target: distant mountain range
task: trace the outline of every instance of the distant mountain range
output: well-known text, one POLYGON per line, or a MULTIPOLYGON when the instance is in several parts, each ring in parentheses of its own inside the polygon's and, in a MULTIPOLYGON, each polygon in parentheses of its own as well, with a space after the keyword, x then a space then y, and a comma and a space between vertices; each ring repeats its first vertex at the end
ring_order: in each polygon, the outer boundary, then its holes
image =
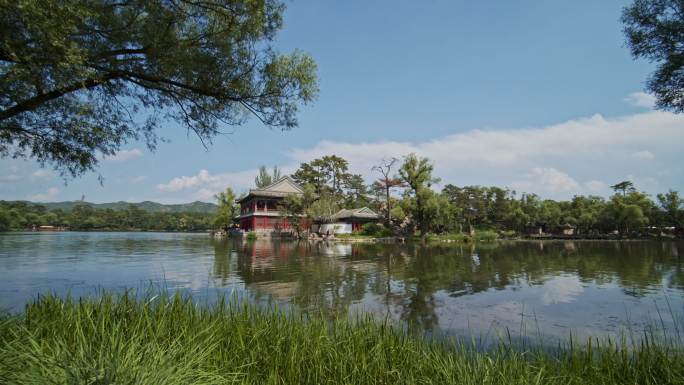
POLYGON ((45 203, 27 202, 27 203, 45 206, 49 210, 60 209, 64 211, 71 211, 76 205, 89 205, 97 209, 104 209, 123 210, 127 209, 130 205, 134 205, 141 209, 151 212, 184 212, 207 213, 215 213, 217 208, 217 204, 197 201, 191 203, 179 204, 163 204, 147 201, 136 203, 126 202, 122 201, 109 203, 94 203, 79 201, 66 201, 62 202, 53 202, 45 203))

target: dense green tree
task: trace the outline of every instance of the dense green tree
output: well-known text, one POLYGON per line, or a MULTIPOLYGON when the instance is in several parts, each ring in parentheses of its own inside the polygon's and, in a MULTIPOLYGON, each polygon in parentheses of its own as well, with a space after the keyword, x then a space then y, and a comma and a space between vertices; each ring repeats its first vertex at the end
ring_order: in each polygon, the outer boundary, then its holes
POLYGON ((400 176, 409 188, 407 198, 414 199, 415 203, 408 206, 412 217, 420 231, 421 239, 425 241, 431 225, 432 201, 435 195, 430 186, 440 180, 432 175, 433 167, 428 158, 419 157, 412 153, 405 157, 402 165, 399 170, 400 176))
POLYGON ((610 187, 616 192, 621 192, 623 196, 626 196, 628 192, 629 193, 636 191, 635 187, 631 181, 623 181, 611 186, 610 187))
POLYGON ((44 225, 65 226, 72 230, 115 230, 119 231, 142 230, 163 230, 167 231, 206 230, 212 228, 213 214, 201 213, 149 212, 133 205, 124 209, 114 210, 109 208, 105 209, 97 209, 86 203, 76 205, 71 211, 55 210, 49 211, 42 205, 23 202, 8 202, 0 201, 0 213, 4 212, 8 214, 9 230, 25 230, 30 228, 34 225, 39 226, 44 225), (184 223, 186 227, 181 227, 181 218, 185 218, 184 223))
POLYGON ((656 96, 656 107, 680 113, 684 111, 684 2, 680 0, 635 0, 633 4, 623 9, 622 20, 627 42, 634 58, 644 58, 657 64, 656 70, 647 81, 647 89, 656 96))
POLYGON ((540 210, 538 214, 537 220, 541 222, 545 223, 548 228, 558 228, 565 223, 564 222, 563 213, 560 206, 558 202, 551 200, 543 200, 541 204, 540 210))
POLYGON ((63 174, 75 176, 95 168, 101 155, 114 155, 126 142, 143 139, 152 150, 157 143, 157 129, 170 120, 178 122, 195 134, 203 143, 210 142, 225 126, 240 125, 252 114, 267 126, 288 129, 297 125, 296 112, 300 104, 312 101, 317 92, 315 63, 310 57, 297 51, 291 54, 278 54, 271 44, 282 24, 284 4, 277 0, 209 0, 203 1, 181 0, 91 0, 1 0, 0 5, 0 156, 29 157, 54 167, 63 174))
POLYGON ((619 219, 618 223, 623 227, 625 235, 628 234, 633 230, 646 225, 649 223, 648 219, 640 206, 633 204, 627 204, 622 206, 619 214, 619 219))
POLYGON ((12 225, 9 214, 4 208, 5 207, 0 207, 0 232, 2 232, 9 231, 12 227, 12 225))
POLYGON ((680 227, 684 227, 684 199, 682 199, 677 191, 670 190, 665 194, 658 194, 657 199, 660 206, 664 213, 665 224, 669 226, 680 227))
POLYGON ((604 231, 609 231, 613 229, 619 230, 621 234, 628 235, 649 223, 649 218, 652 214, 655 205, 647 195, 636 191, 632 191, 626 195, 614 194, 605 206, 601 214, 601 220, 604 231))
POLYGON ((302 186, 307 185, 312 186, 317 194, 319 194, 325 191, 327 181, 322 162, 320 159, 318 159, 308 163, 302 163, 292 176, 295 181, 302 186))
POLYGON ((297 171, 293 174, 293 178, 301 185, 309 184, 315 188, 317 194, 330 193, 337 193, 341 184, 348 175, 348 163, 344 158, 333 155, 331 156, 325 156, 321 158, 315 159, 308 163, 302 163, 297 171))
POLYGON ((347 160, 341 157, 334 155, 328 155, 315 159, 310 162, 301 164, 298 170, 292 175, 293 179, 301 185, 309 185, 313 186, 315 193, 320 196, 327 196, 331 199, 335 200, 338 205, 353 208, 367 205, 369 203, 367 197, 368 189, 361 175, 350 173, 348 169, 349 164, 347 160))
POLYGON ((71 212, 71 225, 76 229, 82 228, 86 228, 86 222, 88 218, 94 214, 94 210, 91 205, 79 204, 74 207, 71 212))
POLYGON ((128 226, 133 229, 144 228, 148 227, 149 217, 148 213, 144 210, 140 208, 136 205, 130 204, 128 207, 127 212, 128 226))
POLYGON ((345 159, 335 155, 327 155, 320 159, 322 165, 322 169, 326 178, 329 181, 333 194, 342 194, 342 186, 346 183, 352 175, 348 171, 348 161, 345 159))
POLYGON ((504 222, 506 214, 509 209, 509 196, 510 192, 509 190, 497 187, 489 187, 487 196, 489 204, 487 208, 487 217, 492 225, 500 225, 504 222))
POLYGON ((226 190, 215 195, 218 206, 214 221, 214 227, 226 229, 234 223, 236 217, 239 213, 239 207, 236 202, 236 196, 233 191, 229 186, 226 190))
POLYGON ((336 200, 329 195, 325 195, 313 200, 303 212, 308 218, 325 223, 330 223, 334 214, 340 210, 340 207, 336 200))
POLYGON ((515 208, 509 211, 505 215, 504 220, 506 224, 506 228, 510 230, 519 231, 524 231, 526 225, 531 222, 531 218, 519 205, 515 205, 515 208))
POLYGON ((576 225, 580 233, 588 233, 595 230, 602 210, 605 205, 604 199, 600 197, 592 196, 587 197, 583 196, 575 196, 570 203, 569 212, 568 214, 576 219, 574 225, 576 225))
POLYGON ((448 183, 442 190, 442 194, 446 196, 450 203, 454 205, 458 210, 460 217, 460 221, 470 229, 477 227, 487 227, 489 228, 502 226, 509 217, 508 213, 511 209, 511 201, 508 190, 496 187, 470 186, 459 187, 448 183))
POLYGON ((255 178, 255 184, 257 188, 263 188, 270 185, 275 182, 281 178, 281 173, 280 169, 276 166, 273 167, 272 173, 269 173, 266 167, 262 165, 259 169, 259 174, 255 178))
POLYGON ((397 223, 400 224, 404 221, 406 217, 406 213, 400 205, 393 205, 391 216, 392 220, 397 223))
POLYGON ((304 225, 311 219, 307 216, 310 212, 309 209, 316 199, 315 187, 309 184, 303 185, 304 193, 302 194, 290 194, 283 199, 280 204, 279 209, 295 232, 299 236, 304 229, 304 225))
POLYGON ((425 207, 425 215, 431 219, 429 231, 439 233, 445 233, 457 231, 460 231, 458 219, 459 215, 458 209, 450 203, 448 199, 445 195, 436 193, 431 189, 424 189, 418 194, 424 194, 421 198, 426 202, 425 207))
POLYGON ((368 197, 369 189, 363 178, 360 174, 351 174, 346 177, 343 187, 345 191, 344 198, 344 205, 348 208, 358 208, 371 205, 371 201, 368 197))

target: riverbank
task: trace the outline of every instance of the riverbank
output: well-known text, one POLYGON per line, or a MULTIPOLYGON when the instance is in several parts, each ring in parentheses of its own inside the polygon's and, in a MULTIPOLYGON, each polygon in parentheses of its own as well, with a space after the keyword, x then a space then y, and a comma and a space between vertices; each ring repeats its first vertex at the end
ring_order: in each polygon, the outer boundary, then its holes
POLYGON ((633 349, 617 348, 614 342, 594 343, 585 349, 569 344, 553 352, 540 349, 514 348, 505 342, 486 352, 474 350, 466 343, 430 342, 368 319, 352 322, 342 319, 330 321, 322 316, 309 317, 286 315, 275 310, 260 310, 250 305, 232 306, 223 301, 212 307, 195 305, 190 298, 158 296, 137 300, 129 296, 116 297, 104 294, 99 299, 66 301, 51 296, 43 297, 28 305, 23 314, 0 320, 0 384, 82 383, 171 384, 372 384, 631 384, 674 384, 684 382, 684 353, 681 346, 647 340, 633 349))
MULTIPOLYGON (((484 242, 507 241, 645 241, 652 240, 656 241, 671 240, 682 240, 682 238, 667 236, 662 237, 654 236, 632 237, 621 237, 613 235, 593 235, 589 236, 569 235, 516 236, 504 235, 503 236, 491 231, 485 231, 474 235, 462 234, 429 234, 425 240, 429 243, 471 243, 484 242)), ((344 234, 333 237, 323 238, 316 239, 335 242, 350 243, 393 243, 422 242, 421 236, 397 237, 376 237, 367 235, 351 234, 344 234)))

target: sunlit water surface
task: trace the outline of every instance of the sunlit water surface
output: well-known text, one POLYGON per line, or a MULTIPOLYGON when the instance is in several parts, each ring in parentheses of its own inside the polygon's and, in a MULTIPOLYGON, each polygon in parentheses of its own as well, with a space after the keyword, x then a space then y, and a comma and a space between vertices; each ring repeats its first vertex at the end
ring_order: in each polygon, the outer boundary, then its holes
POLYGON ((654 328, 671 336, 678 332, 684 312, 684 242, 665 241, 593 242, 517 242, 475 245, 440 244, 427 246, 410 245, 350 244, 260 241, 250 242, 214 241, 204 234, 154 233, 65 233, 0 233, 0 308, 14 312, 21 311, 25 303, 44 293, 78 296, 95 295, 102 289, 118 291, 153 287, 189 292, 198 300, 211 301, 224 294, 245 298, 252 302, 353 316, 362 312, 400 325, 413 332, 435 335, 473 336, 491 341, 510 334, 543 339, 547 344, 567 339, 571 333, 578 338, 638 334, 646 328, 654 328))

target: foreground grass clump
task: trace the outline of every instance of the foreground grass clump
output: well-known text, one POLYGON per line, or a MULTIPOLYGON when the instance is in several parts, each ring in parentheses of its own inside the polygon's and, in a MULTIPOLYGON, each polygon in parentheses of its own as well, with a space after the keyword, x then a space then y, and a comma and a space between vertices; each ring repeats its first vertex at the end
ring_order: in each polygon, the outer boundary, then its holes
POLYGON ((393 328, 366 320, 355 322, 287 315, 273 310, 261 310, 249 305, 232 306, 223 301, 212 307, 195 305, 190 298, 164 296, 139 301, 126 295, 116 297, 105 295, 98 299, 78 301, 44 297, 28 305, 21 316, 8 316, 0 321, 0 384, 399 384, 669 384, 684 383, 684 353, 676 347, 644 343, 629 351, 610 345, 585 349, 563 348, 557 353, 515 350, 504 345, 487 352, 477 352, 467 346, 430 342, 408 336, 393 328))

